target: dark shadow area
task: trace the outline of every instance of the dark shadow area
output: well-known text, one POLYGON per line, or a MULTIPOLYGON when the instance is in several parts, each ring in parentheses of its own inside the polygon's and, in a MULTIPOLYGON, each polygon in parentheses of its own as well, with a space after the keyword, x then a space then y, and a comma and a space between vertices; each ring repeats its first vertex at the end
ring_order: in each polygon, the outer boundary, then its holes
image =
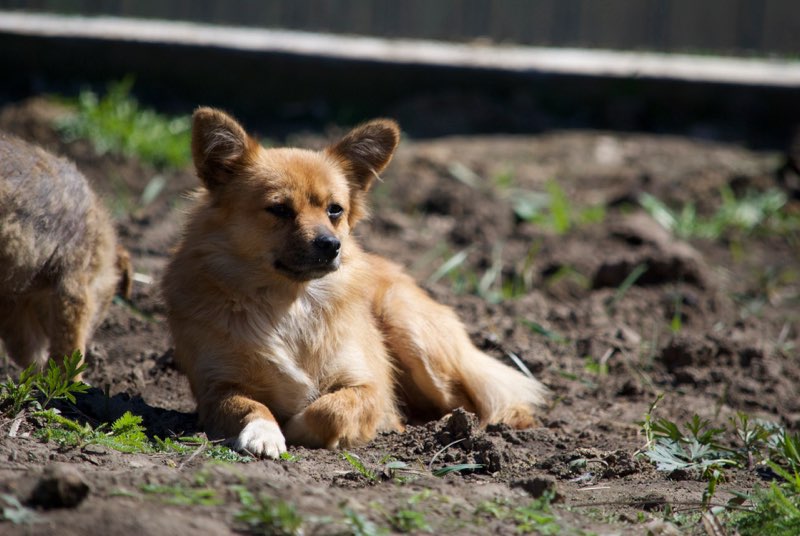
POLYGON ((757 148, 784 148, 792 128, 800 122, 800 88, 701 83, 662 79, 573 76, 531 71, 515 72, 488 69, 454 68, 361 61, 349 61, 292 54, 253 52, 227 49, 87 39, 34 37, 4 34, 0 36, 0 48, 16 52, 0 56, 0 70, 11 74, 0 89, 0 100, 10 101, 48 92, 72 95, 87 86, 102 90, 107 82, 131 74, 136 78, 135 93, 143 101, 165 111, 187 113, 200 104, 221 107, 233 113, 263 135, 279 139, 301 130, 319 130, 331 124, 349 125, 373 116, 393 116, 411 137, 422 138, 456 134, 535 133, 554 129, 583 128, 636 132, 677 134, 703 139, 741 142, 757 148))
POLYGON ((143 422, 147 435, 151 438, 158 437, 162 439, 189 436, 203 432, 197 421, 197 414, 164 409, 147 404, 141 396, 132 396, 126 393, 120 393, 110 397, 100 389, 92 387, 86 393, 77 395, 75 405, 65 401, 58 401, 52 404, 63 415, 80 423, 88 423, 94 428, 103 423, 111 423, 128 411, 143 418, 143 422))

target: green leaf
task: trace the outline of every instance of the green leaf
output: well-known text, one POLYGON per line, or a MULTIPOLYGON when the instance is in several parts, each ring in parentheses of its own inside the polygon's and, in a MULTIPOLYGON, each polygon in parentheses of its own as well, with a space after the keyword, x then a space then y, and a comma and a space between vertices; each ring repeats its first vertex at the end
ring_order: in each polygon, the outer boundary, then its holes
POLYGON ((432 473, 434 476, 441 477, 446 475, 450 473, 457 472, 477 470, 483 468, 484 464, 465 463, 463 464, 459 464, 447 466, 434 470, 432 473))

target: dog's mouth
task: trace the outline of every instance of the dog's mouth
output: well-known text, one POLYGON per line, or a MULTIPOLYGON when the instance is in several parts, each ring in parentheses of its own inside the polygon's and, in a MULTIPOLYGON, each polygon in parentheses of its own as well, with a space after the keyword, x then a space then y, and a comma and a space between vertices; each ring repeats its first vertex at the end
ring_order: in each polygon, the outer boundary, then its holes
POLYGON ((312 259, 308 261, 300 263, 290 263, 279 259, 275 261, 274 265, 277 270, 295 281, 307 281, 320 278, 329 273, 336 271, 340 267, 341 261, 341 256, 337 255, 334 259, 329 260, 321 259, 312 259))

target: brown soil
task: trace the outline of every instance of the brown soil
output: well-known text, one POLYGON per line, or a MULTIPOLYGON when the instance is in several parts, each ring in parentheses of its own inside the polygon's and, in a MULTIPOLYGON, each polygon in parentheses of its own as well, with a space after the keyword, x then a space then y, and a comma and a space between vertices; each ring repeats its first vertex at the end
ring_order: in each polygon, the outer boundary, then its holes
MULTIPOLYGON (((665 393, 657 414, 683 423, 695 413, 721 424, 737 411, 800 429, 798 300, 800 288, 797 244, 778 237, 749 238, 739 243, 677 241, 635 206, 641 191, 675 204, 693 199, 703 211, 717 204, 723 184, 740 191, 774 186, 780 157, 734 146, 670 137, 574 131, 531 136, 458 137, 423 141, 406 140, 373 196, 373 218, 356 230, 366 248, 406 265, 436 298, 458 309, 476 345, 505 361, 512 352, 553 391, 552 405, 541 415, 542 427, 521 432, 495 425, 482 432, 464 412, 396 434, 381 435, 368 446, 351 451, 379 473, 374 482, 355 471, 339 452, 290 448, 296 460, 222 464, 199 455, 125 454, 101 447, 63 448, 25 436, 25 425, 11 438, 9 422, 0 422, 0 493, 27 500, 63 466, 44 468, 58 461, 78 470, 63 479, 73 483, 61 504, 56 499, 37 500, 37 523, 0 522, 2 534, 222 534, 247 528, 234 517, 239 508, 235 485, 294 503, 306 521, 306 532, 328 534, 346 531, 344 509, 348 508, 386 528, 392 515, 411 508, 423 513, 433 533, 516 533, 515 520, 474 513, 480 504, 496 500, 522 506, 547 488, 557 491, 556 513, 567 533, 579 530, 642 534, 643 524, 664 518, 665 503, 675 511, 697 511, 705 483, 696 476, 668 477, 634 454, 644 443, 638 423, 659 393, 665 393), (558 234, 546 225, 535 226, 515 219, 512 202, 517 190, 540 191, 555 178, 574 206, 607 205, 606 220, 558 234), (501 257, 504 274, 523 273, 532 286, 522 296, 497 303, 454 290, 450 276, 425 284, 446 258, 466 248, 469 253, 460 273, 481 276, 501 257), (214 489, 220 505, 171 505, 169 496, 143 492, 146 483, 214 489), (482 469, 434 477, 429 470, 458 463, 482 463, 482 469), (393 480, 384 469, 387 455, 407 463, 414 472, 393 480), (623 296, 617 294, 622 281, 641 263, 649 268, 623 296), (678 303, 682 322, 678 334, 669 329, 678 303), (548 337, 529 328, 532 321, 559 336, 548 337), (607 366, 606 374, 587 366, 588 358, 607 366), (511 187, 496 179, 510 175, 511 187)), ((137 283, 130 304, 116 302, 89 347, 87 380, 98 389, 79 400, 79 409, 90 423, 106 422, 128 409, 143 416, 150 435, 166 437, 200 434, 188 385, 174 367, 158 284, 137 283)), ((156 171, 124 157, 96 155, 87 142, 62 143, 50 124, 59 109, 35 99, 1 109, 0 127, 74 159, 115 212, 122 242, 131 251, 137 270, 157 282, 179 231, 185 192, 197 185, 191 170, 166 173, 167 185, 155 201, 144 207, 137 201, 156 171)), ((731 472, 716 500, 723 503, 733 490, 749 491, 760 478, 755 470, 731 472)), ((323 137, 310 134, 293 140, 307 145, 321 145, 323 137)), ((14 366, 4 364, 0 375, 18 373, 14 366)))

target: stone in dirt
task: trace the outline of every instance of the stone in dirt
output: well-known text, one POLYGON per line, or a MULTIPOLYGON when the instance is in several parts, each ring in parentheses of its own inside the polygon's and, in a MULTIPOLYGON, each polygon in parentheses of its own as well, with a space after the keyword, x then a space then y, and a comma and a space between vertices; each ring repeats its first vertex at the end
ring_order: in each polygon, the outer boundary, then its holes
POLYGON ((79 470, 71 465, 60 463, 55 463, 46 468, 34 488, 28 501, 29 505, 41 507, 45 509, 64 508, 73 508, 79 505, 86 497, 90 491, 90 487, 79 470))

